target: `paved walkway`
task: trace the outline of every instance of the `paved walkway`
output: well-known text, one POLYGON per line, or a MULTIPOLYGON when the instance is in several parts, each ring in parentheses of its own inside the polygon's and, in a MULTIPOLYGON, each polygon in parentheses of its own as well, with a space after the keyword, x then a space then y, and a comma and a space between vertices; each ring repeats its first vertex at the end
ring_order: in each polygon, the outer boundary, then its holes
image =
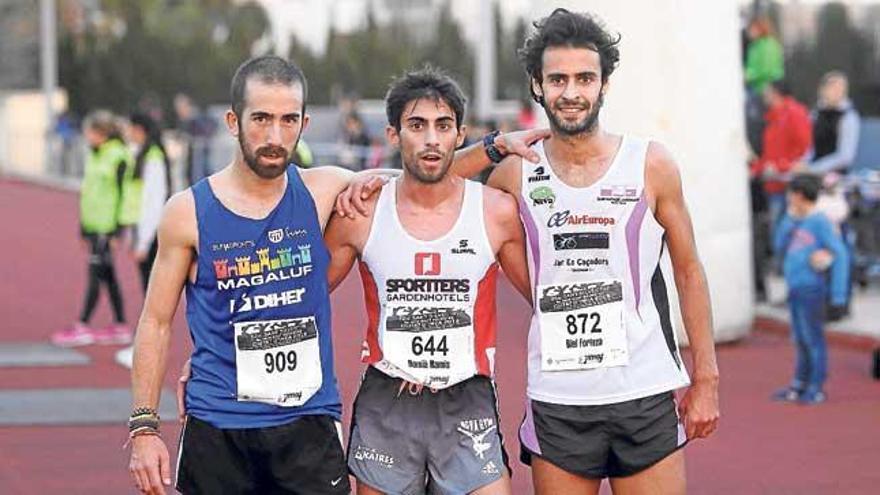
MULTIPOLYGON (((880 483, 880 384, 868 377, 869 355, 867 347, 831 346, 829 402, 813 408, 769 402, 768 395, 788 380, 793 352, 784 334, 759 329, 741 341, 720 347, 722 414, 721 428, 711 440, 696 442, 687 448, 690 494, 873 494, 880 483)), ((127 476, 127 453, 121 449, 125 436, 124 415, 113 421, 106 417, 87 426, 77 425, 89 406, 56 394, 32 415, 36 427, 3 421, 24 394, 49 390, 82 395, 99 393, 103 399, 126 403, 118 391, 129 386, 129 372, 113 362, 114 347, 88 347, 76 351, 88 360, 75 359, 57 366, 0 366, 0 493, 21 495, 55 493, 98 494, 134 493, 127 476), (42 426, 51 418, 56 426, 42 426)), ((77 240, 75 195, 0 178, 0 254, 6 260, 0 281, 0 350, 19 344, 44 344, 51 332, 67 324, 78 312, 85 279, 84 253, 77 240)), ((498 381, 503 430, 514 466, 514 494, 531 494, 528 469, 517 462, 516 428, 521 417, 524 387, 525 339, 528 312, 507 282, 500 284, 498 381)), ((351 276, 334 295, 334 343, 337 359, 337 371, 347 419, 361 369, 358 359, 365 319, 357 275, 351 276)), ((141 296, 133 262, 121 255, 118 262, 129 320, 135 322, 141 296)), ((189 349, 187 332, 179 310, 170 362, 171 370, 164 383, 167 391, 173 390, 175 374, 189 349)), ((172 449, 176 448, 178 427, 171 421, 164 426, 165 437, 172 449)), ((97 323, 110 322, 106 299, 101 299, 97 323)))
MULTIPOLYGON (((877 339, 880 343, 880 286, 875 283, 864 289, 856 288, 854 292, 851 307, 851 314, 846 318, 838 322, 830 323, 826 328, 832 332, 840 334, 877 339)), ((789 312, 786 303, 786 290, 784 280, 780 277, 770 277, 767 282, 768 294, 768 303, 759 305, 756 309, 757 315, 780 321, 789 322, 789 312)))

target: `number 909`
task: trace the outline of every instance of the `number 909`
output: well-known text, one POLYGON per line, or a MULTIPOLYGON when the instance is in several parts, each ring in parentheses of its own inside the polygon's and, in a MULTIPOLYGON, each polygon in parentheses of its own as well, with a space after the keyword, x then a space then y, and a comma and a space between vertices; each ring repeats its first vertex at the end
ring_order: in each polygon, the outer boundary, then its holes
POLYGON ((295 369, 297 365, 297 355, 295 351, 291 350, 287 352, 281 351, 273 353, 269 352, 264 355, 264 362, 266 366, 266 373, 278 373, 286 371, 291 371, 295 369))

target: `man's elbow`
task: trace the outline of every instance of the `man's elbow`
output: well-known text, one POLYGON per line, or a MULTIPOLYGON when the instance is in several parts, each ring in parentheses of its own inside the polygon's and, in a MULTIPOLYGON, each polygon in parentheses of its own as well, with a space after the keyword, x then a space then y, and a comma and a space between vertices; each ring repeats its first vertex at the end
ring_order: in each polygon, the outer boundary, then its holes
POLYGON ((676 284, 679 288, 686 288, 703 286, 705 283, 705 278, 703 268, 701 262, 696 259, 686 263, 674 266, 674 272, 676 284))
POLYGON ((137 335, 148 335, 153 336, 166 337, 170 335, 172 325, 170 319, 151 314, 145 312, 141 317, 138 323, 137 335))

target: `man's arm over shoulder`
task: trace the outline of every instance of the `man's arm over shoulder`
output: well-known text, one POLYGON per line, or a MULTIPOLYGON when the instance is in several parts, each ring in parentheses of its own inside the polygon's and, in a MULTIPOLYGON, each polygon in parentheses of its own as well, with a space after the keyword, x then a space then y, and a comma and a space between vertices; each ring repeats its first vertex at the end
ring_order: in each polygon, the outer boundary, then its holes
POLYGON ((352 204, 361 215, 366 213, 364 203, 368 197, 381 188, 390 178, 400 175, 400 171, 391 169, 376 169, 364 170, 356 173, 344 168, 336 166, 322 166, 301 171, 303 180, 315 202, 321 228, 325 229, 335 206, 338 212, 342 212, 354 217, 352 204), (345 198, 342 205, 336 200, 345 198), (348 187, 354 185, 359 186, 352 190, 348 187))
POLYGON ((367 215, 358 215, 351 217, 333 214, 328 224, 324 235, 325 243, 330 253, 331 258, 328 270, 328 282, 331 293, 345 279, 356 259, 360 255, 369 236, 378 196, 373 196, 364 201, 368 211, 367 215))
POLYGON ((514 196, 515 201, 519 197, 522 188, 521 185, 523 159, 516 155, 511 155, 504 158, 495 168, 487 181, 487 186, 506 192, 514 196))
POLYGON ((665 231, 667 244, 672 261, 676 286, 680 297, 681 311, 693 358, 693 385, 685 395, 680 406, 688 438, 706 437, 715 430, 719 416, 717 390, 719 376, 715 353, 711 307, 708 286, 702 264, 698 256, 691 219, 684 200, 679 169, 671 155, 661 144, 652 142, 649 146, 647 159, 646 184, 649 202, 653 202, 655 218, 665 231))
MULTIPOLYGON (((552 132, 547 128, 517 131, 496 135, 492 142, 498 151, 502 155, 523 157, 535 163, 539 160, 539 155, 530 147, 538 141, 550 137, 552 132)), ((455 159, 451 169, 452 173, 464 178, 474 177, 492 164, 482 140, 455 152, 455 159)))
POLYGON ((531 303, 531 289, 528 266, 526 258, 525 235, 519 217, 517 201, 511 194, 489 187, 483 187, 484 207, 484 217, 486 218, 487 234, 498 261, 506 276, 518 291, 531 303))
POLYGON ((345 168, 334 166, 322 166, 299 171, 301 176, 314 201, 322 229, 326 227, 336 201, 337 196, 345 189, 356 174, 345 168))

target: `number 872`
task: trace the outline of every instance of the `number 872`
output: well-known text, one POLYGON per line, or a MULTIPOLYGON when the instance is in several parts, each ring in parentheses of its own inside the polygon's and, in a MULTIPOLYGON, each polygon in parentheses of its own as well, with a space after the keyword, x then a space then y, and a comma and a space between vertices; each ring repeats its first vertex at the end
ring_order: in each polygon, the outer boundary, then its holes
POLYGON ((591 312, 589 313, 580 313, 575 315, 571 314, 566 316, 566 330, 570 335, 574 335, 579 332, 583 334, 587 333, 588 320, 594 321, 589 331, 591 333, 601 333, 600 323, 601 317, 599 313, 595 312, 591 312))

